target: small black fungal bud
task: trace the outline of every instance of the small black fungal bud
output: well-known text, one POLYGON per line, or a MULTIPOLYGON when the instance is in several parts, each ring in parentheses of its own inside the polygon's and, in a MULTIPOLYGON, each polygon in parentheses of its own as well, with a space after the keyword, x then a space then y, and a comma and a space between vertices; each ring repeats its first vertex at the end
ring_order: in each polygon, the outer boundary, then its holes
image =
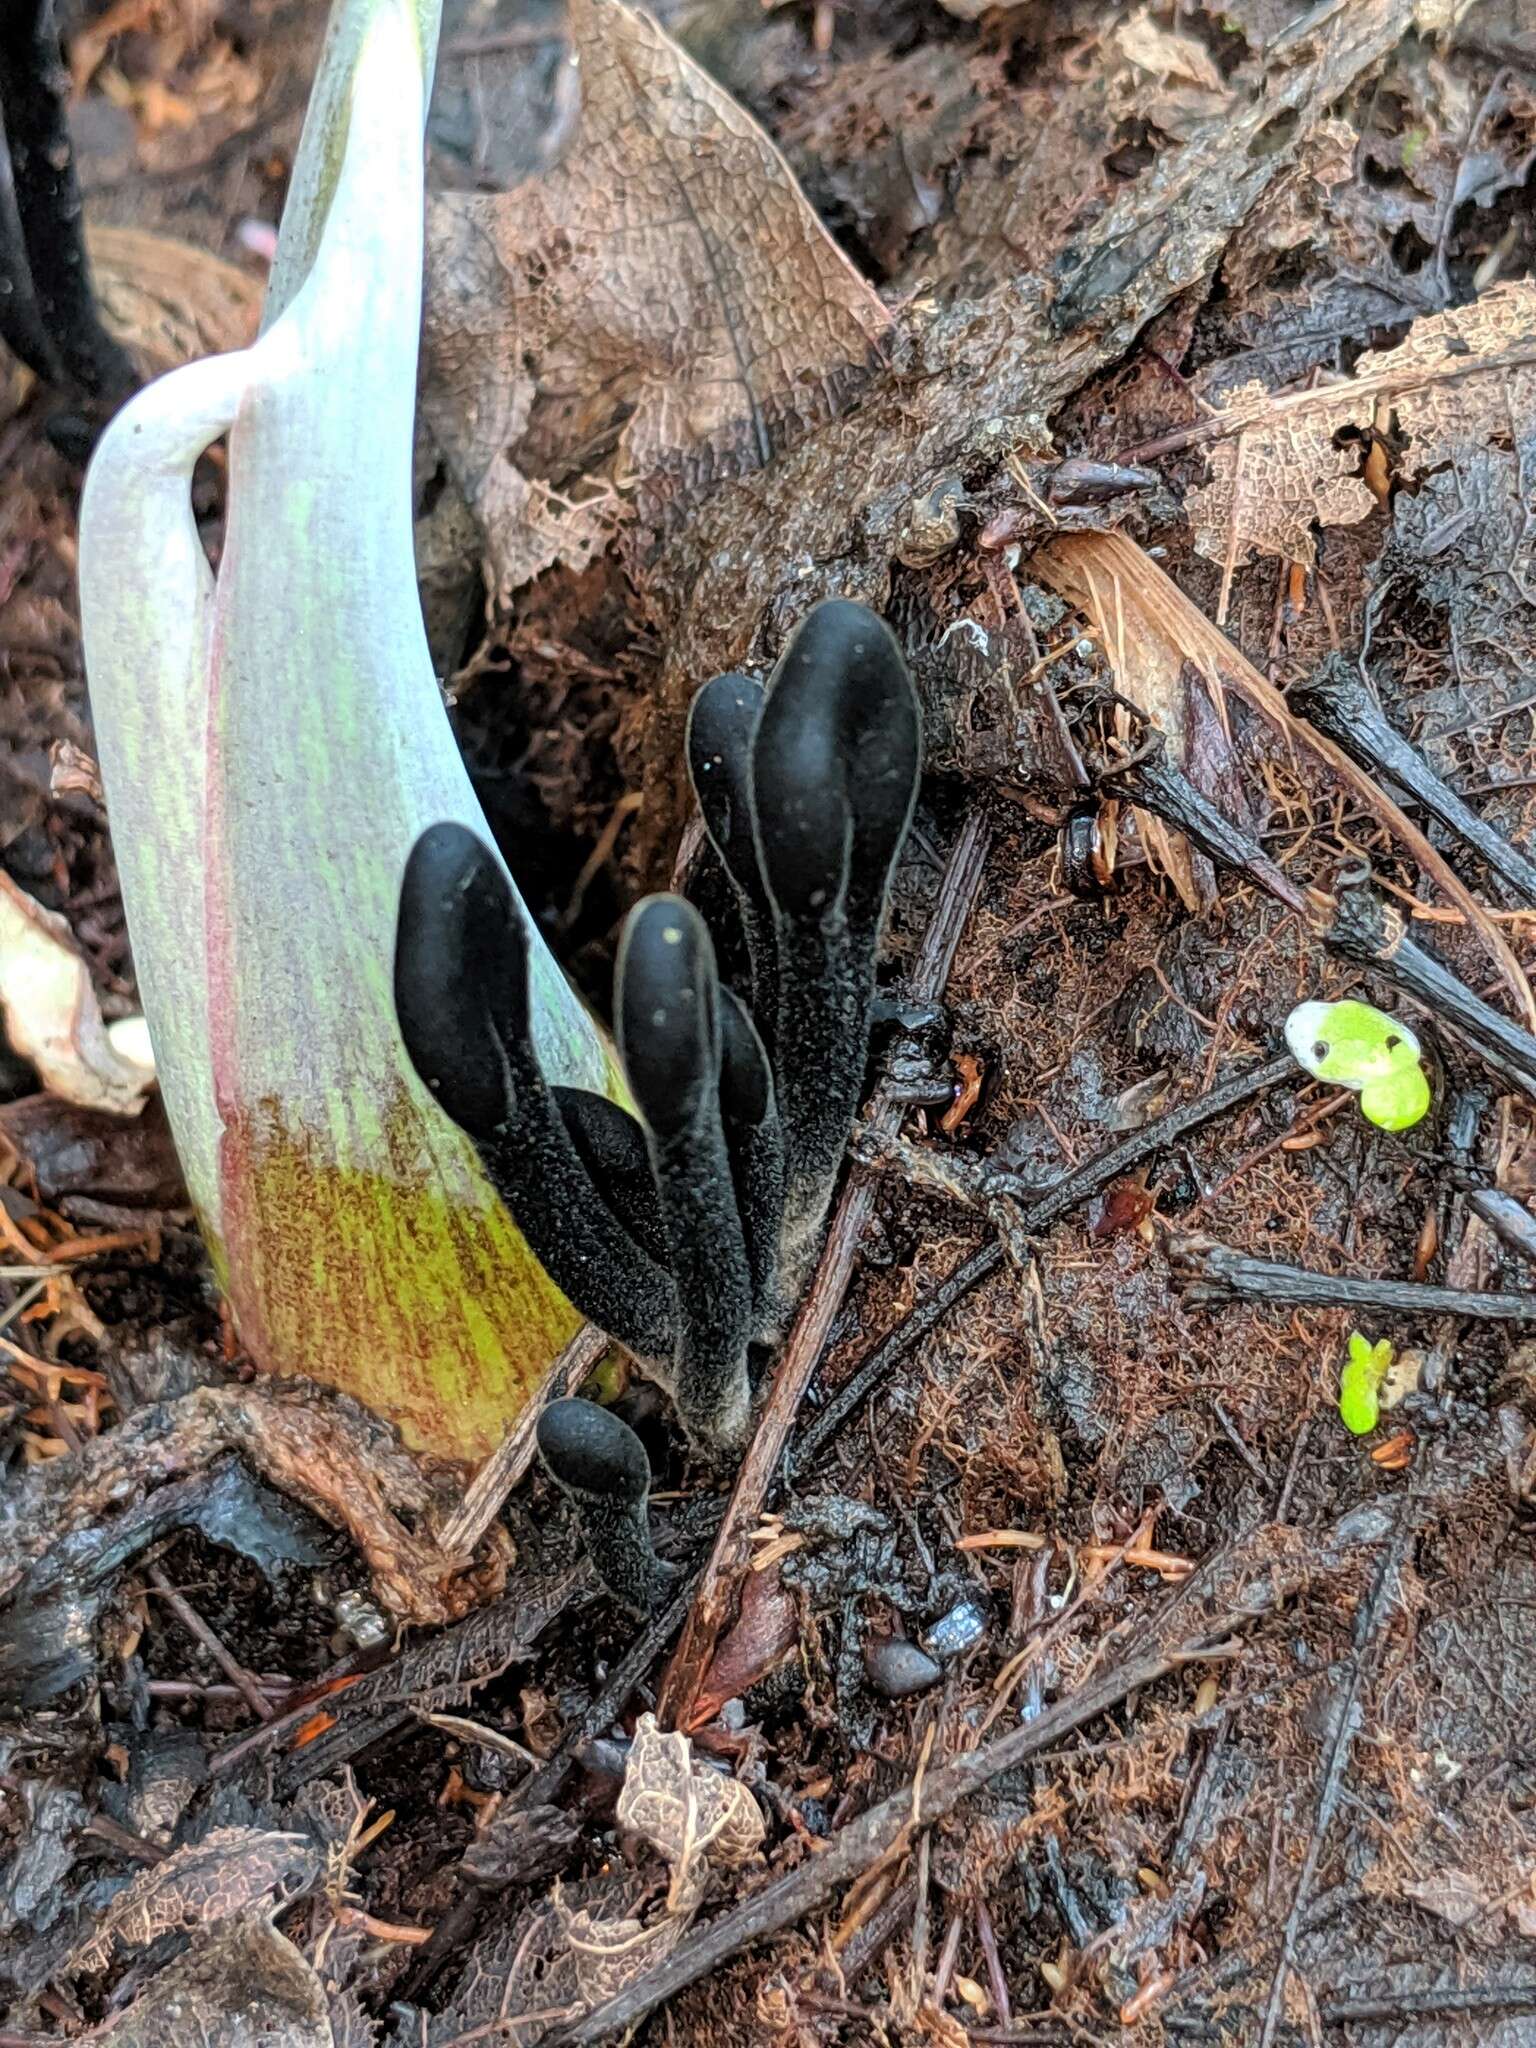
POLYGON ((537 1450, 547 1474, 574 1505, 595 1573, 613 1599, 642 1619, 656 1611, 670 1595, 677 1572, 657 1557, 651 1541, 647 1509, 651 1472, 645 1449, 636 1433, 617 1416, 592 1401, 570 1397, 550 1403, 537 1418, 537 1450))
POLYGON ((734 1451, 745 1440, 751 1407, 746 1355, 752 1320, 752 1290, 744 1235, 721 1116, 721 996, 710 937, 696 910, 678 896, 649 897, 630 912, 620 939, 615 1005, 620 1051, 633 1095, 644 1119, 676 1293, 677 1340, 666 1384, 689 1437, 705 1452, 734 1451))
MULTIPOLYGON (((670 1274, 610 1206, 540 1069, 530 1030, 528 945, 521 914, 496 855, 464 826, 447 821, 424 832, 409 857, 402 885, 394 969, 395 1009, 406 1050, 422 1081, 474 1143, 489 1179, 548 1275, 582 1313, 645 1360, 668 1357, 675 1345, 674 1293, 670 1274)), ((638 1220, 643 1197, 632 1192, 623 1197, 638 1220)), ((589 1143, 595 1118, 576 1117, 589 1143)))

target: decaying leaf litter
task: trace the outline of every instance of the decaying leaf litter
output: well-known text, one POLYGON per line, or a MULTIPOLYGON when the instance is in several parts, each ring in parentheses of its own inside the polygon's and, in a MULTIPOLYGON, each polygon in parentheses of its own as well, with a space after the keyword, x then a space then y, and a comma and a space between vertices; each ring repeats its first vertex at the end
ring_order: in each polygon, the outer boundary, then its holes
MULTIPOLYGON (((1380 4, 1193 9, 673 6, 652 24, 582 0, 573 72, 553 9, 461 8, 448 27, 435 123, 421 556, 462 733, 576 969, 591 978, 619 901, 666 874, 686 819, 676 765, 682 707, 704 674, 768 660, 811 601, 835 590, 878 604, 903 636, 925 699, 930 776, 890 935, 894 986, 940 969, 947 1023, 896 1022, 827 1249, 733 1493, 671 1456, 653 1518, 682 1594, 645 1632, 603 1602, 536 1478, 467 1556, 462 1476, 429 1470, 321 1389, 253 1385, 218 1317, 154 1119, 105 1119, 6 1067, 0 1654, 13 1708, 0 1738, 4 2039, 159 2038, 186 2011, 213 2041, 355 2042, 607 2039, 666 2000, 672 2038, 1521 2041, 1536 2022, 1536 1851, 1527 1814, 1533 1456, 1525 1330, 1375 1282, 1519 1298, 1529 1287, 1529 895, 1307 712, 1327 656, 1343 655, 1432 774, 1520 850, 1530 823, 1533 58, 1516 10, 1380 4), (1402 1012, 1430 1049, 1432 1117, 1393 1135, 1274 1055, 1292 1005, 1353 991, 1402 1012), (1402 1398, 1359 1440, 1338 1416, 1338 1377, 1354 1327, 1395 1346, 1402 1398)), ((101 296, 148 368, 238 335, 323 10, 129 0, 73 24, 86 195, 102 228, 175 236, 205 252, 101 296)), ((4 865, 10 883, 66 922, 109 1021, 134 1009, 86 718, 69 579, 77 473, 45 397, 14 375, 6 391, 4 865)))

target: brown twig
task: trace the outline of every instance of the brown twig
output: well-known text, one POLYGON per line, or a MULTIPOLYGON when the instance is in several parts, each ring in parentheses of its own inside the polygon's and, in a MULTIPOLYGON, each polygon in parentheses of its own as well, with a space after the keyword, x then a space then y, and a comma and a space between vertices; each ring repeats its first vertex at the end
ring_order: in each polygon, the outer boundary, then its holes
POLYGON ((1397 1503, 1393 1526, 1370 1592, 1358 1609, 1353 1634, 1353 1655, 1335 1693, 1331 1709, 1332 1734, 1307 1847, 1287 1916, 1257 2048, 1270 2048, 1284 2006, 1284 1995, 1295 1946, 1322 1848, 1340 1799, 1345 1773, 1360 1720, 1356 1704, 1367 1656, 1397 1589, 1398 1569, 1412 1523, 1412 1494, 1406 1491, 1397 1503))
POLYGON ((146 1574, 151 1585, 183 1628, 213 1659, 262 1722, 273 1719, 275 1709, 254 1678, 226 1647, 213 1629, 197 1612, 157 1566, 150 1566, 146 1574))
POLYGON ((1175 1278, 1193 1304, 1204 1305, 1239 1300, 1273 1305, 1374 1308, 1411 1315, 1449 1315, 1505 1322, 1536 1322, 1536 1294, 1494 1293, 1392 1280, 1338 1276, 1252 1257, 1196 1233, 1172 1235, 1168 1243, 1175 1278))
MULTIPOLYGON (((1029 1202, 1018 1219, 1018 1232, 1038 1235, 1113 1180, 1211 1120, 1230 1111, 1296 1074, 1295 1063, 1287 1054, 1243 1072, 1198 1098, 1180 1105, 1068 1173, 1042 1191, 1008 1174, 992 1173, 984 1181, 987 1195, 1018 1198, 1029 1202)), ((962 1300, 999 1267, 1005 1254, 1002 1246, 994 1241, 970 1256, 910 1311, 903 1321, 873 1348, 824 1408, 797 1438, 789 1464, 791 1477, 806 1472, 874 1386, 962 1300)))
MULTIPOLYGON (((439 1547, 448 1555, 468 1562, 533 1459, 540 1400, 529 1404, 497 1449, 487 1458, 439 1534, 439 1547)), ((574 1334, 551 1369, 543 1398, 554 1399, 572 1391, 598 1364, 612 1341, 592 1324, 586 1323, 574 1334)))
POLYGON ((1450 1986, 1406 1991, 1384 1997, 1340 1999, 1319 2006, 1319 2016, 1326 2026, 1350 2026, 1376 2022, 1399 2023, 1433 2015, 1480 2014, 1536 2012, 1536 1981, 1467 1987, 1450 1986))
POLYGON ((1289 704, 1369 770, 1386 774, 1451 831, 1470 844, 1527 903, 1536 904, 1536 865, 1466 804, 1433 770, 1422 754, 1391 726, 1354 664, 1341 655, 1330 655, 1288 695, 1289 704))
MULTIPOLYGON (((680 1626, 689 1606, 696 1580, 688 1580, 666 1610, 648 1623, 611 1671, 605 1684, 581 1717, 569 1727, 555 1751, 508 1795, 501 1809, 504 1815, 552 1803, 584 1745, 605 1731, 623 1713, 636 1687, 680 1626)), ((413 2002, 420 1999, 448 1963, 468 1951, 491 1896, 470 1884, 438 1922, 430 1940, 423 1946, 398 1994, 413 2002)))
POLYGON ((597 2007, 545 2037, 544 2048, 588 2048, 623 2035, 665 2000, 721 1966, 747 1946, 797 1923, 875 1865, 902 1835, 938 1823, 1000 1775, 1035 1760, 1137 1689, 1198 1658, 1244 1623, 1269 1613, 1318 1571, 1334 1570, 1359 1555, 1364 1541, 1358 1512, 1315 1537, 1302 1553, 1293 1542, 1271 1555, 1262 1527, 1245 1532, 1244 1548, 1227 1547, 1206 1560, 1152 1618, 1139 1641, 1127 1645, 1122 1661, 1034 1719, 953 1760, 924 1778, 917 1812, 911 1783, 841 1829, 821 1852, 702 1928, 691 1931, 670 1955, 597 2007))
POLYGON ((1145 749, 1134 760, 1106 770, 1101 779, 1114 790, 1181 831, 1213 860, 1234 869, 1307 921, 1309 928, 1333 952, 1382 976, 1404 994, 1425 1006, 1438 1022, 1457 1033, 1502 1078, 1536 1100, 1536 1038, 1497 1011, 1407 936, 1407 922, 1395 907, 1381 904, 1362 865, 1352 864, 1340 874, 1331 910, 1325 898, 1305 898, 1253 840, 1210 803, 1169 759, 1159 743, 1145 749))
MULTIPOLYGON (((792 1328, 679 1645, 664 1677, 658 1700, 658 1718, 665 1726, 686 1726, 734 1599, 737 1579, 748 1561, 747 1539, 756 1524, 810 1378, 820 1358, 851 1277, 855 1256, 873 1211, 874 1181, 856 1168, 845 1184, 815 1276, 792 1328)), ((916 1000, 934 1000, 943 992, 958 943, 976 897, 992 837, 991 826, 975 812, 966 821, 951 853, 910 984, 916 1000)), ((867 1120, 878 1131, 896 1131, 905 1110, 880 1090, 867 1120)))
POLYGON ((1500 1077, 1536 1100, 1536 1038, 1493 1008, 1409 937, 1407 921, 1396 905, 1385 904, 1370 886, 1369 873, 1363 864, 1352 864, 1336 878, 1334 910, 1321 935, 1330 949, 1355 964, 1378 974, 1427 1010, 1437 1022, 1455 1033, 1500 1077))

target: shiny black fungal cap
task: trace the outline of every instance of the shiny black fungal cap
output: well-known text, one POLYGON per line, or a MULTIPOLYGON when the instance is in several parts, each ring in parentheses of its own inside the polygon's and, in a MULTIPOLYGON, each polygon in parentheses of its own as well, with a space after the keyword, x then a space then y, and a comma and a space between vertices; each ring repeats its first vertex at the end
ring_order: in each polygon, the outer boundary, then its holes
POLYGON ((648 1498, 651 1479, 649 1460, 639 1437, 622 1419, 592 1400, 568 1398, 551 1402, 539 1415, 536 1431, 538 1452, 551 1477, 567 1492, 611 1504, 644 1505, 648 1498))
POLYGON ((653 1132, 667 1133, 683 1129, 697 1117, 709 1093, 718 1089, 720 1058, 718 987, 712 943, 698 912, 680 896, 659 895, 644 900, 630 912, 622 931, 616 975, 616 1020, 621 1054, 633 1094, 653 1132))
POLYGON ((676 1346, 663 1376, 690 1440, 708 1455, 737 1449, 745 1438, 751 1411, 746 1351, 752 1334, 754 1290, 745 1229, 721 1110, 722 1000, 710 937, 696 910, 679 896, 648 897, 631 911, 621 936, 616 977, 616 1022, 626 1076, 645 1123, 675 1293, 676 1346))
POLYGON ((764 700, 763 685, 734 672, 718 675, 698 690, 690 708, 687 731, 688 767, 706 832, 737 887, 756 898, 762 896, 753 831, 749 779, 751 745, 764 700))
MULTIPOLYGON (((767 687, 731 673, 702 687, 689 714, 688 764, 707 830, 731 881, 751 967, 751 1004, 720 984, 713 941, 697 911, 679 895, 648 897, 630 913, 619 941, 614 1008, 618 1045, 638 1115, 585 1090, 547 1085, 531 1039, 528 931, 497 858, 470 831, 450 822, 423 834, 406 867, 397 932, 395 995, 402 1035, 419 1076, 473 1140, 490 1179, 548 1273, 583 1314, 633 1351, 665 1387, 694 1446, 710 1456, 739 1451, 750 1430, 749 1345, 778 1338, 815 1249, 865 1080, 876 958, 892 875, 915 805, 921 750, 920 711, 899 645, 883 621, 861 604, 836 599, 816 607, 792 635, 767 687)), ((644 1450, 618 1420, 584 1402, 560 1402, 539 1419, 539 1451, 552 1475, 577 1503, 604 1581, 640 1612, 665 1582, 645 1529, 644 1450)))
POLYGON ((422 833, 407 861, 398 914, 394 974, 396 1012, 408 1054, 421 1079, 454 1121, 473 1136, 492 1136, 506 1117, 506 1078, 502 1041, 527 1036, 527 948, 521 920, 500 863, 477 836, 457 822, 442 822, 422 833))
POLYGON ((759 860, 771 897, 781 913, 797 919, 824 916, 850 895, 863 907, 883 905, 889 873, 911 819, 920 764, 920 713, 904 658, 891 630, 869 608, 847 600, 830 600, 816 607, 793 634, 770 683, 753 739, 751 791, 759 860))
POLYGON ((667 1357, 676 1339, 673 1278, 652 1249, 661 1234, 643 1181, 636 1183, 633 1141, 603 1110, 564 1109, 544 1079, 531 1038, 527 946, 520 912, 495 855, 464 827, 447 822, 423 833, 408 861, 401 896, 394 975, 397 1015, 407 1052, 424 1083, 471 1138, 492 1184, 550 1277, 584 1314, 644 1359, 667 1357), (601 1160, 605 1147, 621 1170, 595 1178, 590 1160, 601 1160))

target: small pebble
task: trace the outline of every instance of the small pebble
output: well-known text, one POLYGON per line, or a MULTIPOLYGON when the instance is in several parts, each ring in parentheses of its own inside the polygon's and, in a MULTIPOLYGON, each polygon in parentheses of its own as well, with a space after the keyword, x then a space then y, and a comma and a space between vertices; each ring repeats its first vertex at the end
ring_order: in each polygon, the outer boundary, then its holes
POLYGON ((905 1640, 886 1639, 877 1643, 867 1644, 865 1650, 865 1665, 870 1682, 876 1691, 889 1698, 900 1699, 930 1688, 942 1675, 940 1666, 915 1644, 905 1640))
POLYGON ((929 1626, 919 1638, 923 1649, 940 1659, 951 1659, 973 1648, 985 1636, 988 1620, 987 1611, 975 1601, 963 1600, 929 1626))

